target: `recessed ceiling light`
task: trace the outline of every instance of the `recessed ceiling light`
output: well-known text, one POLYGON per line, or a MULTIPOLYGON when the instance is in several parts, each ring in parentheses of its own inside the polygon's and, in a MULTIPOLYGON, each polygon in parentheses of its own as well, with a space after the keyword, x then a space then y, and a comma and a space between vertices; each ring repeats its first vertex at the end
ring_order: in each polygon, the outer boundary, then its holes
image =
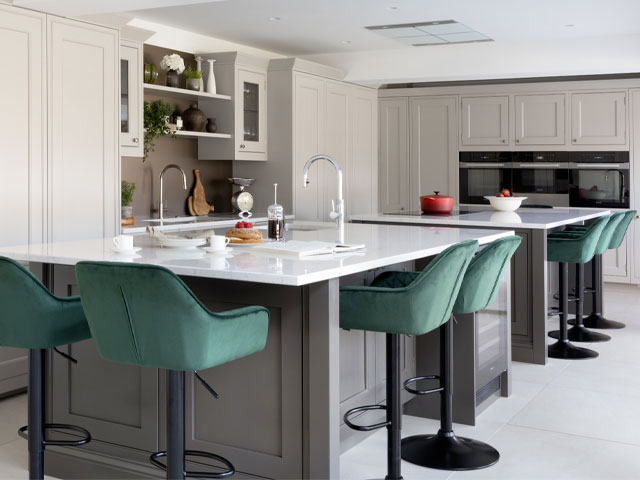
POLYGON ((269 20, 272 21, 278 21, 282 19, 279 17, 270 17, 269 20))
POLYGON ((400 8, 397 6, 391 6, 387 7, 387 10, 394 11, 394 10, 398 10, 400 8))
POLYGON ((572 24, 567 24, 563 26, 567 27, 573 27, 576 25, 572 24))
POLYGON ((351 44, 351 41, 347 40, 342 40, 341 43, 344 44, 351 44))

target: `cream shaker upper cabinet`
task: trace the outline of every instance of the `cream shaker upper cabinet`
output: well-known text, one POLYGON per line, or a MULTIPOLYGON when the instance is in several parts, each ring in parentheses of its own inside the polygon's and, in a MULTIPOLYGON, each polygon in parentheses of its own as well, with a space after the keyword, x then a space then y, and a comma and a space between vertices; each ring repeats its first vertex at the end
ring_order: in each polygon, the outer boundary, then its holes
POLYGON ((4 112, 0 117, 0 177, 3 181, 0 190, 0 221, 3 225, 0 237, 0 246, 19 245, 44 242, 46 233, 45 199, 46 195, 46 77, 45 15, 12 7, 0 6, 0 43, 5 46, 4 54, 6 65, 10 65, 13 72, 19 72, 20 78, 9 74, 0 76, 0 100, 4 112))
POLYGON ((143 44, 122 40, 120 44, 120 132, 121 156, 143 157, 143 44))
POLYGON ((236 160, 263 161, 267 160, 267 72, 268 60, 236 52, 224 52, 213 54, 199 54, 204 59, 202 63, 205 74, 204 83, 207 85, 209 68, 208 59, 214 59, 214 71, 217 93, 233 96, 231 102, 214 99, 200 98, 198 105, 208 118, 215 118, 218 132, 224 133, 233 132, 230 139, 198 138, 198 155, 200 160, 236 160))
POLYGON ((509 120, 508 116, 509 96, 485 96, 483 97, 461 97, 462 115, 462 126, 461 130, 463 146, 495 146, 502 145, 506 146, 509 142, 509 120))
MULTIPOLYGON (((325 81, 325 133, 324 150, 319 153, 324 153, 336 159, 340 164, 343 174, 343 193, 348 192, 349 178, 349 162, 351 145, 350 138, 351 129, 350 120, 350 86, 342 82, 325 81)), ((335 168, 328 162, 322 160, 318 165, 321 188, 320 209, 320 219, 329 219, 329 213, 333 210, 331 202, 338 198, 337 175, 335 168)), ((349 209, 349 202, 344 205, 349 209)))
POLYGON ((457 175, 456 116, 456 97, 418 97, 410 99, 410 127, 411 131, 410 158, 410 210, 420 210, 419 196, 429 195, 437 191, 445 195, 455 196, 456 192, 457 175))
POLYGON ((572 145, 627 145, 626 130, 626 92, 595 92, 593 93, 571 93, 571 123, 572 145))
POLYGON ((382 213, 396 212, 409 209, 409 161, 408 98, 384 98, 379 100, 379 167, 378 171, 379 193, 379 208, 382 213))
POLYGON ((118 151, 120 127, 119 90, 119 44, 117 31, 80 22, 48 16, 48 73, 49 209, 49 238, 53 241, 99 238, 113 236, 119 229, 120 160, 118 151))
POLYGON ((514 96, 515 104, 515 145, 565 145, 565 94, 533 94, 531 95, 518 95, 514 96))

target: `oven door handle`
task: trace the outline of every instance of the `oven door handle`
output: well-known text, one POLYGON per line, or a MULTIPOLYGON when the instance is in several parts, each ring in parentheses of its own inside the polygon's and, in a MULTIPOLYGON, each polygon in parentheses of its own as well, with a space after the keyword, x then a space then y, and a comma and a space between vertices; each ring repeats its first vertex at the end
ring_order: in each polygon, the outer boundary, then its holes
POLYGON ((569 163, 569 168, 572 169, 619 169, 623 170, 625 169, 629 169, 629 163, 569 163))
POLYGON ((459 162, 459 167, 462 168, 471 168, 469 169, 476 168, 505 168, 506 164, 504 163, 483 163, 463 162, 459 162))
POLYGON ((565 162, 563 163, 522 163, 514 164, 512 168, 521 169, 569 169, 569 164, 565 162))

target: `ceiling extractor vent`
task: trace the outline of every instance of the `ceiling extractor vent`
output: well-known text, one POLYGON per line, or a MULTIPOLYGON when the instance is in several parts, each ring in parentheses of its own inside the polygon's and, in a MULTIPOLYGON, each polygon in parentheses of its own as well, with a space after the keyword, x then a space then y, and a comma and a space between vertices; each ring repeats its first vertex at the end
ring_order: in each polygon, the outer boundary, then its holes
POLYGON ((494 41, 485 35, 465 25, 454 20, 443 20, 439 21, 404 24, 373 26, 369 26, 364 28, 376 33, 412 46, 425 46, 451 44, 483 42, 494 41))

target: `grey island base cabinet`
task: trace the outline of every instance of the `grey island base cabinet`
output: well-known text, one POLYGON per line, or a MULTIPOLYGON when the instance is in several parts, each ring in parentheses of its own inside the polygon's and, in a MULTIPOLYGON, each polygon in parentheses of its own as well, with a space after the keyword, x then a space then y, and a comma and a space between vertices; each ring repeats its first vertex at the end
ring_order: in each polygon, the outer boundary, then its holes
MULTIPOLYGON (((266 305, 271 315, 266 349, 254 355, 200 373, 222 397, 216 400, 188 373, 186 393, 186 448, 215 452, 229 459, 237 467, 237 478, 340 478, 339 455, 350 439, 342 441, 341 412, 354 405, 385 400, 379 397, 380 381, 373 373, 371 358, 377 337, 339 329, 339 282, 368 281, 368 277, 385 268, 405 268, 420 258, 430 258, 454 243, 474 238, 485 244, 513 232, 464 229, 430 229, 369 225, 345 225, 346 241, 365 243, 368 249, 358 254, 306 259, 255 252, 250 248, 236 248, 224 267, 210 255, 196 256, 155 247, 147 236, 135 236, 135 245, 143 247, 139 257, 130 261, 165 266, 179 275, 209 308, 220 311, 251 304, 266 305), (353 368, 357 363, 367 368, 353 368)), ((55 354, 47 358, 47 421, 80 425, 92 432, 93 442, 81 448, 50 447, 46 454, 46 474, 57 478, 82 479, 163 478, 163 472, 150 465, 148 455, 165 447, 165 374, 160 370, 108 362, 99 357, 90 339, 64 348, 79 361, 74 366, 55 354)), ((41 266, 42 279, 60 296, 78 293, 72 265, 82 260, 121 260, 110 251, 111 238, 0 248, 0 254, 41 266)), ((286 233, 299 240, 334 240, 336 231, 326 229, 315 231, 296 231, 286 233)), ((413 339, 405 339, 405 378, 415 371, 413 339)))

